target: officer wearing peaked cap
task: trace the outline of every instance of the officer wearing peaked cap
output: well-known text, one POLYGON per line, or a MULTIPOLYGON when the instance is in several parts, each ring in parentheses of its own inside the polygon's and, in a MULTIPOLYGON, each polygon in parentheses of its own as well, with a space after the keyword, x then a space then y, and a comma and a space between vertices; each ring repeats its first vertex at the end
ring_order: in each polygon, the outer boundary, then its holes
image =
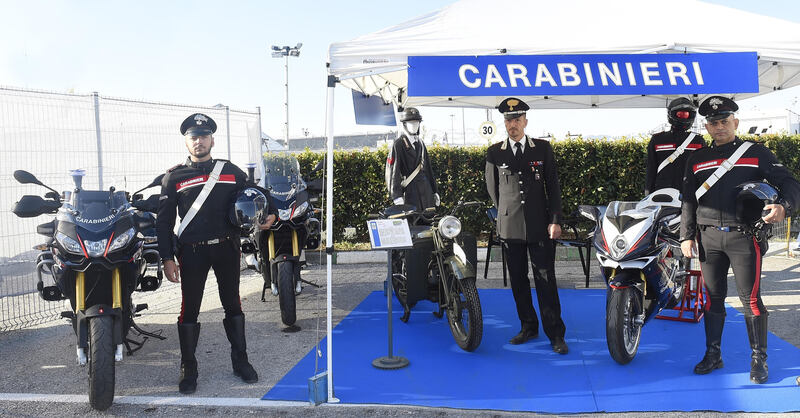
MULTIPOLYGON (((178 326, 181 355, 179 391, 185 395, 196 391, 198 367, 195 355, 200 329, 198 318, 208 272, 212 267, 217 280, 219 295, 225 314, 223 324, 230 344, 233 373, 249 384, 258 382, 258 375, 247 359, 244 316, 241 307, 239 291, 240 271, 240 226, 231 224, 228 214, 239 191, 246 187, 247 175, 230 161, 213 159, 210 154, 214 144, 213 134, 217 128, 215 121, 205 114, 195 113, 184 120, 179 128, 190 155, 184 164, 173 167, 164 175, 156 225, 160 255, 164 265, 164 274, 169 281, 181 284, 182 300, 178 326), (176 233, 173 232, 177 214, 182 219, 176 233), (177 249, 172 246, 177 241, 177 249)), ((275 216, 272 212, 258 228, 267 229, 274 222, 275 216)))
POLYGON ((561 318, 561 311, 554 268, 555 249, 553 240, 560 236, 561 197, 556 163, 551 145, 547 141, 531 138, 523 133, 527 123, 526 112, 530 108, 525 102, 517 98, 507 98, 499 104, 498 109, 503 115, 508 138, 487 148, 485 176, 487 190, 498 212, 497 219, 497 230, 506 251, 512 289, 522 330, 508 342, 512 344, 519 344, 538 337, 539 320, 533 306, 530 281, 528 277, 528 256, 532 264, 543 329, 550 340, 553 351, 563 355, 569 351, 565 340, 565 326, 561 318))
POLYGON ((739 106, 732 100, 722 96, 710 96, 700 104, 699 113, 706 118, 706 128, 713 139, 711 146, 697 150, 689 158, 685 169, 682 199, 681 228, 681 249, 684 255, 691 256, 696 248, 709 298, 704 317, 706 348, 704 357, 694 368, 695 374, 707 374, 722 367, 721 342, 726 313, 724 303, 727 292, 727 271, 732 267, 738 294, 743 307, 751 351, 750 381, 761 384, 767 381, 767 312, 760 294, 761 258, 766 252, 766 237, 761 225, 781 222, 800 202, 800 185, 768 149, 761 144, 743 141, 736 134, 738 122, 734 115, 739 106), (782 198, 770 204, 760 201, 755 216, 744 217, 740 205, 745 183, 756 183, 766 181, 780 190, 782 198), (768 214, 761 214, 762 207, 768 214))

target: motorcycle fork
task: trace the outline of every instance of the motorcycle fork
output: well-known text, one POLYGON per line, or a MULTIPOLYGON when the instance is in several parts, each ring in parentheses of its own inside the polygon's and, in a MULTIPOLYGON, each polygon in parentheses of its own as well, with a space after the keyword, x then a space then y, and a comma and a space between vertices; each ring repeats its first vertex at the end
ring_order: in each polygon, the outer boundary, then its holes
MULTIPOLYGON (((275 240, 273 231, 270 231, 268 239, 268 245, 269 259, 271 260, 275 258, 276 254, 275 240)), ((299 240, 298 236, 297 231, 293 229, 292 232, 292 255, 297 258, 300 254, 299 245, 299 240)))
MULTIPOLYGON (((75 318, 78 318, 78 312, 86 310, 86 305, 85 272, 77 272, 75 283, 76 288, 75 297, 76 304, 75 313, 75 318)), ((117 267, 112 270, 112 281, 111 285, 112 295, 112 308, 122 310, 122 302, 121 279, 120 269, 117 267)), ((79 364, 84 366, 87 362, 86 347, 81 347, 79 342, 76 352, 79 364)), ((117 341, 121 340, 121 319, 114 324, 114 333, 113 340, 117 341)), ((115 355, 115 361, 122 361, 122 348, 123 344, 117 344, 115 355)), ((79 332, 79 340, 84 342, 83 332, 79 332)))
POLYGON ((440 314, 443 308, 448 308, 446 309, 455 308, 449 306, 451 289, 446 276, 446 270, 444 267, 444 260, 445 258, 443 254, 444 245, 438 233, 434 233, 434 247, 433 256, 435 257, 437 266, 439 273, 440 288, 439 303, 440 314))

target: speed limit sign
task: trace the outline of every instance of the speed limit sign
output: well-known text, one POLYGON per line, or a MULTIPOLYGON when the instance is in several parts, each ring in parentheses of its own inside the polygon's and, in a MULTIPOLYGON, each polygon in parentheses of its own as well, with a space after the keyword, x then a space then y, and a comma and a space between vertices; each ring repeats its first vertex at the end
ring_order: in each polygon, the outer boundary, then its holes
POLYGON ((480 125, 479 130, 480 135, 486 140, 491 141, 495 135, 496 131, 496 125, 491 121, 485 121, 480 125))

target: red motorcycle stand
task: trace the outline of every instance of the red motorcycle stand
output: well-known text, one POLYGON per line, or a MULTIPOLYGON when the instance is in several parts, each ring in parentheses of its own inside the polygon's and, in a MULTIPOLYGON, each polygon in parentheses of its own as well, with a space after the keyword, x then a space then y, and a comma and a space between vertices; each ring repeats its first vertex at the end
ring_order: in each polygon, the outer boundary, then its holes
POLYGON ((670 309, 665 309, 655 318, 676 321, 698 323, 704 315, 706 303, 706 295, 704 289, 704 280, 700 270, 689 270, 684 284, 683 295, 682 299, 679 304, 670 309), (670 313, 677 312, 676 316, 670 313))

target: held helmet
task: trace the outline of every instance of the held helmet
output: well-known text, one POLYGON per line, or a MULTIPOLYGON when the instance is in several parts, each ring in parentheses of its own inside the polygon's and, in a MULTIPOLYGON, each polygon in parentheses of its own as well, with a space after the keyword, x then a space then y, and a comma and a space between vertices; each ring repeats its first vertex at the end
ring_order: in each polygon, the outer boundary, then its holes
POLYGON ((764 205, 775 203, 779 201, 779 195, 775 188, 768 184, 763 182, 747 182, 737 186, 738 193, 736 200, 736 216, 738 221, 744 224, 751 226, 760 227, 762 222, 761 218, 765 215, 764 210, 764 205))
POLYGON ((413 107, 405 108, 404 112, 400 119, 401 122, 414 121, 422 121, 422 117, 417 109, 413 107))
POLYGON ((691 101, 684 97, 680 97, 671 101, 667 107, 668 113, 668 119, 670 124, 677 129, 682 130, 686 130, 690 128, 694 122, 697 113, 697 109, 691 101))
POLYGON ((268 208, 268 201, 265 195, 259 190, 255 188, 247 188, 239 192, 231 208, 229 216, 230 221, 233 225, 241 227, 243 231, 249 231, 253 229, 257 223, 265 219, 268 208))

